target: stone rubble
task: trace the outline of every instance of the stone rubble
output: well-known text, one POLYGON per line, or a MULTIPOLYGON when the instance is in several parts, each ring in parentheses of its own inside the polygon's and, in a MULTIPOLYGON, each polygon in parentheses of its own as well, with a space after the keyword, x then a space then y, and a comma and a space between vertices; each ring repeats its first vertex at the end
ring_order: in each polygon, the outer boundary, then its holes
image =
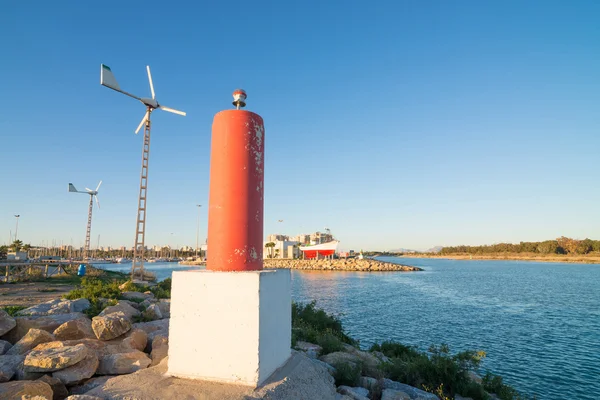
POLYGON ((0 356, 6 354, 6 353, 12 346, 13 345, 9 342, 4 340, 0 340, 0 356))
POLYGON ((92 321, 86 318, 84 319, 78 319, 69 321, 64 323, 54 330, 53 334, 57 340, 69 340, 87 338, 95 338, 94 332, 92 328, 92 321))
POLYGON ((24 336, 7 351, 6 355, 24 355, 27 353, 39 344, 54 341, 54 336, 50 333, 44 330, 36 329, 30 329, 25 336, 24 336))
POLYGON ((11 317, 5 310, 0 309, 0 336, 2 336, 16 327, 16 322, 15 318, 11 317))
POLYGON ((66 368, 78 363, 86 357, 88 350, 86 346, 82 344, 74 346, 68 346, 44 349, 40 350, 33 350, 27 354, 24 362, 25 370, 29 372, 51 372, 66 368))
MULTIPOLYGON (((119 398, 123 386, 135 399, 138 392, 159 399, 161 393, 168 397, 170 388, 159 383, 163 379, 179 382, 165 376, 168 354, 170 300, 159 300, 149 293, 125 292, 124 297, 133 301, 121 300, 116 305, 107 307, 96 317, 91 320, 79 311, 85 310, 86 302, 77 300, 58 300, 44 303, 25 310, 15 319, 0 309, 0 330, 5 340, 0 340, 0 398, 96 400, 119 398), (154 321, 133 323, 140 316, 154 321), (149 378, 147 388, 137 382, 149 378)), ((366 400, 381 393, 381 400, 440 400, 437 396, 414 387, 387 379, 381 379, 381 367, 392 361, 381 352, 369 352, 346 344, 341 351, 324 354, 321 346, 299 340, 294 347, 300 351, 292 351, 296 373, 303 377, 297 382, 309 381, 322 399, 366 400), (361 367, 363 373, 354 386, 335 385, 336 368, 347 364, 361 367)), ((368 260, 322 260, 318 262, 298 260, 268 260, 279 268, 283 268, 281 262, 287 263, 287 268, 376 271, 415 270, 408 267, 368 260)), ((290 394, 303 394, 304 386, 286 378, 267 385, 244 398, 277 400, 288 399, 290 394)), ((469 376, 475 381, 482 378, 473 373, 469 376)), ((193 389, 189 398, 196 398, 193 389)))
POLYGON ((92 319, 92 328, 97 338, 101 340, 110 340, 118 337, 129 331, 132 326, 131 322, 122 311, 97 316, 92 319))
POLYGON ((37 380, 47 383, 52 388, 53 394, 52 400, 61 400, 69 396, 69 393, 65 385, 59 380, 48 375, 44 375, 37 380))
POLYGON ((17 312, 17 316, 43 316, 59 314, 65 314, 84 311, 90 307, 90 301, 84 298, 74 300, 56 299, 21 310, 17 312))
POLYGON ((423 271, 418 267, 384 262, 372 259, 365 259, 350 258, 346 259, 337 259, 331 260, 327 259, 313 260, 291 259, 264 259, 264 268, 282 268, 287 269, 310 270, 352 271, 362 271, 366 272, 385 271, 400 271, 404 272, 415 271, 423 271))
POLYGON ((0 399, 18 399, 27 398, 31 399, 35 396, 39 396, 48 399, 53 399, 53 392, 51 387, 48 383, 41 381, 35 381, 25 380, 23 381, 13 381, 4 383, 0 383, 0 399))
POLYGON ((97 371, 99 364, 99 360, 96 352, 88 348, 85 357, 79 362, 67 368, 55 372, 51 375, 66 385, 76 385, 87 379, 91 378, 97 371))

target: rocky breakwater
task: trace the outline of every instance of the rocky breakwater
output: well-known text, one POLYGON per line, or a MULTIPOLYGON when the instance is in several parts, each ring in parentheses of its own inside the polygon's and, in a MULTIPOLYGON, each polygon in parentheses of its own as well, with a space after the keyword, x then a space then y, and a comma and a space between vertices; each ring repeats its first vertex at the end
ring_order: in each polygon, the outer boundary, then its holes
POLYGON ((90 319, 85 313, 91 305, 87 299, 70 300, 58 299, 19 311, 14 317, 0 309, 0 399, 19 398, 25 395, 37 398, 63 399, 70 395, 80 395, 104 383, 115 375, 130 374, 160 363, 167 355, 170 300, 157 300, 152 293, 123 292, 119 301, 114 305, 105 307, 100 314, 90 319))
POLYGON ((311 270, 334 271, 352 271, 371 272, 398 271, 402 272, 419 271, 423 270, 417 267, 392 263, 384 262, 372 259, 362 259, 351 258, 347 259, 341 259, 327 260, 329 259, 313 260, 285 259, 264 259, 264 268, 283 269, 311 270))

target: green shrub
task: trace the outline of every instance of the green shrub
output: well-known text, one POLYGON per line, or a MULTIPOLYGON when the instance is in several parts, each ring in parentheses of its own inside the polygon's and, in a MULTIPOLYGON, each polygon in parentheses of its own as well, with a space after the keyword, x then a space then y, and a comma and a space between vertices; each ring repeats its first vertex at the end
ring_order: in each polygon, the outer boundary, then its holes
POLYGON ((385 341, 380 344, 375 344, 371 347, 369 351, 378 351, 390 358, 410 359, 419 356, 421 353, 413 346, 408 346, 392 341, 385 341))
POLYGON ((171 278, 168 278, 163 281, 155 285, 150 287, 150 286, 135 284, 128 280, 123 286, 123 291, 128 291, 139 292, 143 293, 148 291, 152 292, 157 299, 170 298, 171 296, 171 278))
POLYGON ((90 319, 96 316, 105 308, 109 306, 117 305, 117 300, 113 299, 106 301, 99 300, 98 298, 91 298, 90 301, 90 307, 83 311, 90 319))
POLYGON ((103 281, 97 278, 89 277, 84 277, 81 281, 80 287, 71 291, 64 296, 64 298, 73 300, 80 298, 85 298, 91 301, 98 298, 119 299, 121 295, 121 291, 119 287, 120 282, 115 280, 110 282, 103 281))
POLYGON ((470 379, 468 371, 475 370, 479 367, 481 359, 485 356, 485 352, 466 351, 451 355, 447 345, 429 347, 428 353, 420 352, 413 348, 392 342, 385 342, 380 345, 373 346, 372 350, 382 351, 385 355, 391 358, 391 363, 385 366, 386 374, 389 378, 416 387, 433 390, 437 395, 441 390, 445 396, 451 397, 457 394, 468 394, 475 400, 484 400, 488 397, 483 390, 477 388, 477 384, 470 379))
POLYGON ((16 316, 17 312, 27 308, 29 307, 21 306, 6 306, 2 308, 5 311, 11 316, 13 317, 16 316))
POLYGON ((292 303, 292 326, 293 330, 292 335, 294 345, 296 340, 302 340, 318 344, 319 341, 327 342, 327 346, 331 344, 335 345, 329 336, 337 338, 342 343, 354 345, 358 344, 344 332, 341 321, 335 316, 327 314, 324 310, 316 308, 316 303, 312 302, 307 304, 296 303, 292 303))
POLYGON ((327 332, 321 335, 317 336, 316 340, 316 344, 322 347, 322 351, 321 354, 327 354, 343 350, 344 346, 343 342, 336 336, 331 333, 327 332))
POLYGON ((503 383, 503 377, 495 375, 488 372, 482 379, 483 388, 488 392, 496 394, 501 400, 525 400, 530 398, 530 397, 519 394, 515 389, 510 386, 503 383))
POLYGON ((362 369, 362 365, 353 363, 339 363, 335 365, 335 372, 333 375, 335 382, 336 386, 345 385, 353 387, 358 386, 361 375, 362 369))

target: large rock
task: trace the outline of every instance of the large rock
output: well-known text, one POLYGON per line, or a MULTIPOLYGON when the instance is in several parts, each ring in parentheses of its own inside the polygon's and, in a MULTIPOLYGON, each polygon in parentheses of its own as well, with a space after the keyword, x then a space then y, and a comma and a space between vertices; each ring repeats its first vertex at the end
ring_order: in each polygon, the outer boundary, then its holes
POLYGON ((370 377, 361 376, 359 379, 359 386, 365 388, 369 390, 371 390, 377 386, 377 379, 370 377))
POLYGON ((102 316, 94 317, 92 321, 92 328, 97 338, 101 340, 110 340, 120 336, 127 332, 131 329, 132 325, 129 319, 121 312, 115 312, 102 316))
POLYGON ((91 320, 87 319, 77 319, 66 322, 58 327, 54 332, 54 334, 57 340, 70 340, 86 338, 95 338, 94 332, 92 328, 92 324, 91 320))
POLYGON ((410 396, 410 400, 440 400, 436 395, 405 384, 390 380, 391 379, 384 379, 381 381, 382 389, 391 389, 396 391, 403 392, 410 396))
POLYGON ((19 364, 12 379, 21 381, 23 380, 27 381, 32 380, 36 380, 43 376, 44 374, 45 373, 35 372, 29 372, 25 370, 24 362, 25 358, 25 356, 20 356, 18 357, 22 357, 22 361, 19 364))
POLYGON ((361 387, 351 387, 342 385, 337 388, 337 391, 341 394, 345 395, 355 400, 369 400, 368 396, 369 394, 369 390, 361 387))
POLYGON ((0 356, 6 354, 6 353, 12 346, 13 345, 9 342, 4 340, 0 340, 0 356))
POLYGON ((90 301, 84 298, 74 300, 56 299, 27 308, 18 312, 17 315, 22 316, 42 316, 60 314, 65 314, 83 311, 90 307, 90 301))
POLYGON ((165 375, 167 371, 168 359, 164 359, 158 366, 142 370, 133 374, 114 377, 104 384, 85 394, 99 396, 106 400, 113 399, 134 399, 155 400, 170 399, 174 398, 173 393, 177 394, 177 399, 208 399, 253 400, 259 399, 270 400, 284 400, 295 399, 336 400, 336 389, 332 378, 327 372, 325 368, 313 363, 305 356, 298 352, 293 352, 292 356, 284 366, 273 374, 258 390, 246 385, 226 385, 202 380, 182 379, 165 375))
POLYGON ((84 394, 79 394, 81 395, 72 395, 66 398, 65 400, 104 400, 102 397, 92 396, 84 394))
POLYGON ((127 292, 122 292, 122 297, 127 300, 141 302, 148 299, 154 298, 154 295, 150 293, 150 294, 143 293, 139 292, 125 291, 127 292))
POLYGON ((16 327, 6 334, 3 338, 11 343, 15 343, 28 333, 31 328, 43 330, 52 333, 57 328, 64 323, 71 320, 83 318, 87 318, 83 313, 70 313, 68 314, 60 314, 44 316, 18 317, 15 318, 16 323, 16 327))
POLYGON ((143 313, 144 317, 151 320, 159 320, 163 318, 162 314, 158 305, 156 304, 151 304, 143 313))
POLYGON ((70 388, 70 393, 73 395, 84 394, 99 386, 104 385, 108 379, 114 378, 111 376, 99 376, 101 377, 96 377, 88 379, 84 381, 78 385, 70 388))
POLYGON ((336 372, 336 368, 329 364, 318 359, 311 359, 312 362, 320 366, 325 368, 329 373, 333 377, 336 372))
POLYGON ((152 349, 151 356, 152 362, 149 367, 152 367, 159 364, 168 354, 168 340, 166 337, 158 335, 160 336, 156 336, 152 342, 152 349))
POLYGON ((69 395, 68 391, 63 383, 57 379, 52 377, 46 374, 37 380, 49 384, 53 392, 53 396, 52 400, 62 400, 69 395))
POLYGON ((13 347, 8 350, 6 354, 10 355, 21 354, 21 355, 25 354, 31 350, 38 345, 42 343, 54 341, 54 336, 50 333, 44 330, 36 329, 30 329, 28 333, 19 340, 13 347))
POLYGON ((1 309, 0 310, 0 336, 4 335, 16 327, 16 322, 15 318, 11 317, 5 310, 1 309))
POLYGON ((98 315, 101 317, 106 316, 110 314, 118 313, 122 313, 126 318, 132 321, 134 317, 137 317, 141 315, 140 311, 135 308, 126 302, 124 301, 119 301, 116 305, 107 307, 98 315))
POLYGON ((162 299, 157 303, 160 310, 163 318, 170 318, 170 312, 171 300, 169 299, 162 299))
POLYGON ((96 352, 90 349, 86 349, 86 354, 84 359, 78 363, 67 368, 57 371, 52 374, 53 377, 59 380, 66 385, 76 385, 93 376, 97 371, 99 364, 99 360, 96 352))
POLYGON ((68 346, 38 350, 34 350, 27 354, 24 364, 25 366, 25 370, 29 372, 50 372, 60 370, 76 364, 84 359, 88 353, 88 348, 82 344, 74 346, 68 346))
POLYGON ((318 358, 318 357, 322 350, 322 347, 318 345, 307 342, 302 341, 298 341, 295 347, 300 350, 304 352, 310 358, 314 359, 318 358))
POLYGON ((99 375, 112 375, 129 374, 139 370, 147 368, 151 364, 151 360, 144 352, 138 351, 132 351, 127 353, 110 354, 105 356, 100 360, 100 364, 96 372, 99 375))
POLYGON ((48 400, 53 398, 53 393, 49 384, 39 381, 26 381, 15 381, 3 383, 0 383, 0 399, 15 399, 30 398, 35 396, 39 396, 48 400))
POLYGON ((382 392, 381 400, 411 400, 411 396, 406 393, 402 391, 390 389, 384 389, 382 392))
POLYGON ((121 352, 128 352, 133 350, 144 351, 147 345, 147 336, 146 332, 140 329, 132 329, 122 341, 120 347, 123 351, 121 352))
POLYGON ((107 342, 102 341, 95 339, 83 338, 85 339, 78 339, 62 341, 55 341, 41 344, 35 347, 34 350, 39 350, 62 347, 69 346, 75 346, 81 344, 85 345, 88 348, 96 352, 100 357, 111 352, 106 348, 108 347, 107 342))
POLYGON ((0 358, 0 383, 4 382, 8 382, 15 374, 19 366, 24 360, 24 356, 20 355, 2 355, 0 358))
POLYGON ((359 365, 362 361, 357 355, 344 352, 334 352, 320 357, 320 360, 327 363, 331 365, 335 368, 342 364, 349 364, 353 366, 359 365))
POLYGON ((149 322, 137 323, 133 324, 133 329, 140 329, 146 332, 148 339, 148 345, 146 349, 147 353, 151 351, 150 345, 155 337, 160 335, 161 336, 168 338, 169 334, 169 323, 170 319, 163 319, 161 320, 153 321, 149 322))

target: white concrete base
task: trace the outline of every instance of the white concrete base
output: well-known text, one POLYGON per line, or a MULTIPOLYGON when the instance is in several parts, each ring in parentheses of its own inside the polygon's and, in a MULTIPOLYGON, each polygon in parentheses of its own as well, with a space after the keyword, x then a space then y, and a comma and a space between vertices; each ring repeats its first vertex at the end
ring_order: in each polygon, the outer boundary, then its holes
POLYGON ((278 368, 286 362, 291 354, 291 277, 289 269, 245 272, 182 271, 173 272, 171 296, 171 314, 169 332, 168 375, 182 377, 259 386, 278 368))

